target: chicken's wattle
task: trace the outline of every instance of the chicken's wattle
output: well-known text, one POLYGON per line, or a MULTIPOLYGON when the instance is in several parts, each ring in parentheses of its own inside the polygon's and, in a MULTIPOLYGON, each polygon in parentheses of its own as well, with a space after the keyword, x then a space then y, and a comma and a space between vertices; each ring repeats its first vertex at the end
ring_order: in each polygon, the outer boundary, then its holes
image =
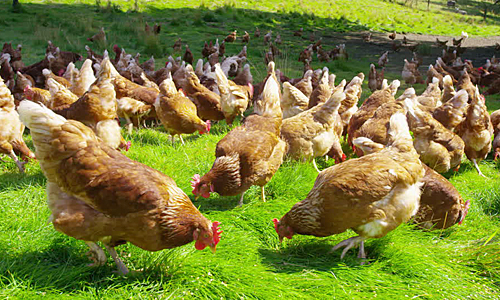
POLYGON ((195 247, 197 250, 201 250, 205 249, 207 245, 202 242, 197 240, 195 243, 195 247))

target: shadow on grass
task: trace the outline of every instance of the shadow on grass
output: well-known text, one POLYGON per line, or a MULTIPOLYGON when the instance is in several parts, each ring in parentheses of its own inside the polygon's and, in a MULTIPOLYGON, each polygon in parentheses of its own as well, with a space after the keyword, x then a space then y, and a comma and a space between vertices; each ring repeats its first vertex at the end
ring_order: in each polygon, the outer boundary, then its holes
POLYGON ((28 175, 19 173, 16 167, 16 172, 10 173, 6 173, 0 174, 0 190, 11 189, 24 189, 31 186, 45 186, 46 179, 42 172, 38 171, 37 173, 28 175))
MULTIPOLYGON (((33 289, 48 291, 52 290, 63 291, 67 293, 84 292, 90 289, 106 289, 110 287, 117 288, 133 285, 141 286, 145 281, 156 283, 167 283, 177 270, 176 263, 171 261, 165 264, 166 256, 175 257, 174 250, 164 250, 162 254, 147 258, 150 260, 143 265, 137 266, 142 270, 136 271, 131 263, 125 262, 131 272, 126 276, 116 275, 116 265, 108 254, 108 261, 104 266, 96 267, 87 266, 91 261, 83 254, 61 237, 48 247, 41 250, 31 251, 20 254, 14 254, 8 249, 0 249, 0 254, 2 258, 0 262, 0 283, 4 285, 13 284, 17 281, 29 282, 33 289), (163 264, 160 268, 157 264, 163 264)), ((143 259, 139 258, 141 264, 143 259)))
MULTIPOLYGON (((343 249, 330 253, 333 244, 318 240, 312 240, 305 244, 289 244, 279 250, 275 250, 264 248, 258 249, 262 259, 262 263, 268 266, 273 272, 280 273, 299 273, 308 270, 313 270, 323 272, 329 272, 338 268, 358 268, 362 267, 361 260, 357 258, 358 248, 353 248, 347 253, 343 260, 339 259, 343 249)), ((372 247, 365 245, 365 249, 368 254, 368 261, 370 261, 372 247)), ((375 253, 372 254, 376 257, 375 253)))

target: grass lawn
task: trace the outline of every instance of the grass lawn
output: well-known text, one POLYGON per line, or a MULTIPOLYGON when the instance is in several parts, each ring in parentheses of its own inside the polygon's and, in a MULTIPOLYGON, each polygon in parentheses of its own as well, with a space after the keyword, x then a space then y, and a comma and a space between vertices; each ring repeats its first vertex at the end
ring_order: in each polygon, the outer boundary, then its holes
MULTIPOLYGON (((210 220, 222 222, 223 235, 215 256, 209 251, 196 251, 193 244, 170 250, 147 252, 129 244, 116 248, 128 267, 136 272, 126 277, 114 275, 115 266, 112 260, 100 268, 87 268, 86 244, 55 231, 47 221, 50 213, 46 204, 45 178, 36 162, 28 163, 26 175, 19 174, 15 164, 7 158, 0 165, 0 299, 7 299, 126 299, 200 298, 205 299, 312 299, 363 299, 376 297, 380 299, 498 299, 500 292, 500 245, 499 241, 500 183, 499 167, 490 157, 479 165, 487 178, 480 177, 468 160, 464 159, 459 172, 445 174, 465 199, 472 201, 469 214, 461 226, 429 232, 421 230, 411 224, 404 224, 384 237, 367 241, 366 246, 370 264, 361 266, 353 249, 340 261, 340 252, 328 253, 333 245, 356 234, 349 232, 325 238, 296 236, 280 245, 271 220, 282 216, 297 202, 305 198, 318 175, 311 164, 286 160, 266 188, 267 203, 261 203, 259 187, 252 187, 245 195, 245 205, 236 208, 239 197, 220 197, 214 194, 211 198, 194 201, 189 182, 194 173, 203 174, 209 170, 214 160, 215 144, 231 129, 224 122, 214 125, 210 135, 186 136, 184 147, 177 142, 173 146, 162 128, 142 129, 124 137, 132 142, 132 148, 125 154, 171 176, 210 220)), ((442 9, 446 1, 434 1, 429 13, 422 7, 411 9, 385 1, 254 1, 243 2, 199 1, 140 2, 140 13, 126 13, 114 6, 97 9, 92 1, 45 1, 21 1, 25 13, 11 14, 8 0, 0 3, 0 24, 1 40, 23 45, 23 57, 26 63, 34 63, 43 57, 47 40, 51 40, 62 49, 84 53, 85 40, 104 25, 108 33, 108 44, 95 48, 101 51, 117 43, 131 53, 142 52, 142 61, 155 54, 158 68, 164 63, 173 43, 179 36, 190 45, 197 60, 204 40, 221 39, 232 30, 253 32, 255 25, 264 33, 269 29, 282 32, 284 56, 278 59, 277 66, 292 78, 302 74, 302 66, 296 61, 298 54, 309 42, 308 34, 375 29, 458 35, 465 26, 470 34, 487 35, 498 32, 498 22, 493 19, 483 24, 478 15, 461 16, 442 9), (162 32, 158 38, 144 38, 143 30, 145 21, 163 23, 162 32), (293 36, 293 31, 302 27, 308 32, 304 40, 293 36), (450 23, 439 23, 440 17, 450 23)), ((331 62, 326 65, 341 79, 349 80, 360 71, 368 72, 369 61, 360 58, 358 50, 348 62, 331 62)), ((261 40, 252 39, 249 46, 249 59, 256 82, 264 77, 265 71, 262 55, 265 50, 261 40)), ((499 95, 486 98, 490 112, 500 108, 499 95)), ((227 46, 226 53, 238 53, 242 46, 239 42, 227 46)), ((333 160, 317 159, 319 168, 331 167, 333 160)), ((134 2, 112 1, 126 11, 134 2)), ((370 94, 365 82, 363 99, 370 94)), ((324 38, 329 45, 335 45, 333 38, 324 38)), ((28 146, 33 149, 30 136, 26 135, 28 146)), ((313 68, 324 66, 314 59, 313 68)), ((388 74, 388 78, 398 78, 400 74, 388 74)))

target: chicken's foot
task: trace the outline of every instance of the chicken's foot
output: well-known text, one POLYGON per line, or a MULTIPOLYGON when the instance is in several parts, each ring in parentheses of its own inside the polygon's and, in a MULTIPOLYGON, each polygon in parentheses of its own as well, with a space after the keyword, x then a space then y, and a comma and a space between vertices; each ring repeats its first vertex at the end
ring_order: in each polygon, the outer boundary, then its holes
POLYGON ((87 265, 93 267, 101 266, 105 264, 107 260, 107 258, 103 249, 97 244, 95 242, 85 241, 85 243, 89 246, 90 250, 87 253, 88 257, 94 262, 87 265))
POLYGON ((27 163, 24 161, 19 161, 13 150, 11 150, 11 152, 7 155, 11 158, 12 158, 15 163, 19 169, 21 173, 24 173, 25 171, 25 167, 23 166, 27 163))
POLYGON ((486 177, 481 171, 479 168, 478 164, 476 160, 476 159, 473 158, 472 161, 474 165, 474 166, 478 172, 480 176, 485 177, 486 179, 486 177))
POLYGON ((129 273, 129 270, 118 256, 118 255, 115 249, 113 249, 115 248, 105 244, 105 246, 107 250, 115 262, 115 265, 116 263, 118 269, 118 273, 122 275, 125 275, 129 273))
POLYGON ((361 243, 360 248, 358 255, 358 257, 365 257, 366 259, 366 254, 364 250, 364 244, 363 242, 366 238, 360 236, 356 236, 343 241, 334 246, 330 252, 330 253, 333 252, 342 247, 345 247, 342 253, 340 258, 343 259, 348 250, 356 246, 361 243))
POLYGON ((320 170, 318 168, 314 158, 313 157, 312 161, 314 168, 318 171, 316 172, 320 173, 320 170))

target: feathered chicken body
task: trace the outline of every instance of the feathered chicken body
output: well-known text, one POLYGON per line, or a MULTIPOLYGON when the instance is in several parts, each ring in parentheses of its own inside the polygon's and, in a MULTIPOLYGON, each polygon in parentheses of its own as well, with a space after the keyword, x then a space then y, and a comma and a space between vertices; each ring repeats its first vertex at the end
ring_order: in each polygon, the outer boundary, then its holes
POLYGON ((274 219, 275 227, 281 241, 284 237, 292 238, 294 234, 302 234, 323 237, 343 232, 348 229, 354 230, 359 235, 337 244, 334 249, 345 247, 341 259, 352 246, 360 244, 360 257, 365 257, 364 248, 364 239, 382 237, 402 223, 410 219, 418 210, 420 194, 421 180, 424 175, 424 169, 412 145, 412 141, 404 114, 397 114, 391 117, 389 135, 391 139, 387 147, 376 153, 370 154, 357 159, 352 159, 324 170, 318 176, 313 188, 309 193, 306 199, 294 205, 291 210, 279 220, 274 219))
POLYGON ((283 87, 283 98, 281 103, 281 107, 283 112, 283 119, 289 118, 294 116, 308 109, 309 98, 304 95, 299 89, 292 85, 288 82, 284 82, 283 87))
POLYGON ((250 83, 245 86, 241 86, 228 79, 222 70, 219 64, 216 64, 215 67, 216 79, 220 93, 221 99, 221 108, 223 113, 225 117, 226 123, 231 125, 236 116, 242 116, 248 105, 249 101, 253 96, 253 87, 250 83))
POLYGON ((181 246, 196 239, 196 249, 202 249, 208 246, 215 250, 220 234, 217 230, 217 222, 212 223, 199 212, 187 196, 175 183, 171 178, 154 169, 128 158, 100 141, 90 128, 77 121, 68 120, 37 104, 25 101, 20 104, 19 112, 22 120, 31 130, 42 171, 47 178, 48 205, 52 213, 51 220, 56 230, 86 242, 97 257, 95 265, 102 265, 106 259, 103 250, 95 243, 99 241, 103 242, 118 266, 120 272, 127 274, 128 270, 118 257, 113 247, 128 242, 148 251, 154 251, 181 246))
POLYGON ((285 150, 285 142, 279 138, 281 122, 281 114, 279 90, 279 84, 274 73, 274 65, 268 67, 272 71, 265 84, 262 98, 256 103, 255 110, 257 114, 247 117, 242 125, 231 130, 217 145, 215 154, 216 158, 211 170, 203 176, 195 175, 192 182, 193 194, 198 196, 209 197, 211 192, 216 192, 223 196, 228 196, 241 194, 240 206, 243 202, 243 193, 254 184, 260 186, 263 200, 265 201, 264 186, 270 180, 281 164, 285 150))
POLYGON ((0 76, 0 153, 8 155, 16 164, 20 172, 24 174, 24 166, 25 162, 18 161, 17 155, 20 155, 22 159, 26 160, 29 158, 34 159, 35 155, 31 151, 26 145, 22 137, 24 130, 24 125, 20 122, 18 113, 15 109, 14 99, 10 91, 5 84, 2 78, 0 76))

